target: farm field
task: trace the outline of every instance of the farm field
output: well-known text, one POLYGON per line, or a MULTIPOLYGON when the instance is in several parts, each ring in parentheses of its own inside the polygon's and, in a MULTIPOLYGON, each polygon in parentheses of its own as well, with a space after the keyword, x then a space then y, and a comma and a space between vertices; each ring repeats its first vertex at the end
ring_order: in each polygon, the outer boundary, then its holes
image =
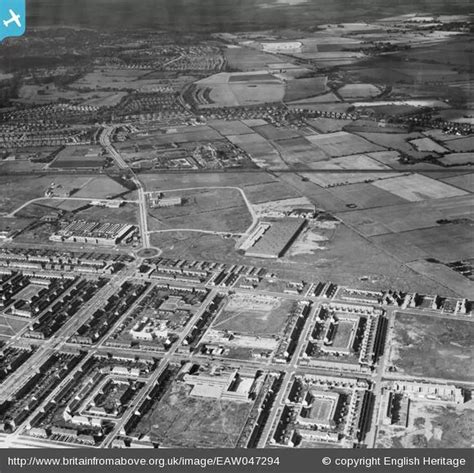
POLYGON ((452 151, 462 153, 472 151, 474 151, 474 140, 472 136, 468 137, 450 140, 444 145, 452 151))
POLYGON ((375 144, 373 144, 358 136, 343 131, 322 135, 314 135, 306 136, 306 139, 332 157, 339 157, 369 152, 382 151, 383 148, 375 144))
POLYGON ((470 165, 474 164, 474 153, 454 153, 448 154, 439 159, 440 162, 447 166, 470 165))
POLYGON ((320 117, 316 118, 310 119, 307 120, 310 125, 318 130, 322 133, 332 133, 336 132, 343 131, 344 127, 352 123, 352 120, 347 119, 343 120, 320 117))
POLYGON ((168 390, 148 420, 149 424, 148 434, 152 440, 157 442, 164 447, 183 447, 187 448, 202 447, 214 448, 223 447, 235 447, 240 433, 244 425, 251 408, 251 403, 242 403, 189 396, 191 387, 180 383, 175 383, 168 390))
POLYGON ((325 172, 300 173, 301 175, 318 185, 327 188, 335 186, 374 181, 380 179, 385 179, 398 175, 394 172, 389 172, 390 168, 372 159, 365 155, 361 155, 347 156, 309 164, 308 167, 314 170, 320 170, 325 172), (337 172, 329 172, 333 170, 337 172))
POLYGON ((332 92, 329 92, 324 94, 313 97, 309 97, 298 100, 294 100, 290 102, 286 101, 287 104, 296 106, 298 105, 302 106, 306 108, 306 105, 312 104, 329 103, 336 103, 341 102, 340 98, 332 92))
POLYGON ((443 178, 442 181, 448 184, 470 192, 474 192, 474 174, 470 173, 452 177, 443 178))
POLYGON ((437 221, 443 219, 464 218, 468 218, 473 215, 472 198, 470 195, 466 195, 440 200, 436 199, 420 202, 414 202, 400 205, 396 205, 379 208, 341 212, 337 213, 338 217, 348 224, 355 227, 362 233, 367 236, 372 236, 390 233, 395 233, 437 226, 437 221))
POLYGON ((179 206, 158 208, 148 208, 150 230, 190 229, 223 232, 244 232, 252 223, 252 219, 248 209, 239 191, 235 189, 206 189, 201 190, 168 192, 163 195, 167 197, 179 197, 183 198, 183 204, 179 206))
POLYGON ((411 401, 410 405, 409 424, 407 428, 395 426, 380 426, 378 431, 376 448, 471 448, 472 426, 474 422, 474 402, 470 401, 462 405, 441 405, 433 403, 420 401, 411 401))
POLYGON ((431 139, 431 138, 426 137, 424 138, 415 139, 409 142, 413 146, 419 151, 424 152, 434 152, 439 154, 443 154, 449 151, 448 150, 431 139))
POLYGON ((375 182, 374 186, 392 193, 408 201, 413 202, 421 201, 429 199, 439 199, 458 196, 462 196, 467 194, 465 191, 419 174, 411 174, 387 179, 375 182))
POLYGON ((297 138, 284 139, 273 142, 273 144, 280 154, 284 161, 293 167, 302 168, 311 168, 313 163, 328 159, 328 155, 323 151, 314 146, 304 137, 299 137, 297 138))
POLYGON ((99 168, 105 165, 106 160, 102 153, 102 148, 98 146, 71 146, 65 148, 59 152, 57 156, 51 164, 49 164, 49 167, 54 168, 99 168))
POLYGON ((276 178, 265 172, 234 172, 231 171, 223 173, 219 172, 215 173, 210 172, 202 173, 191 173, 169 174, 153 173, 149 174, 143 173, 138 176, 144 185, 147 191, 167 191, 185 188, 216 187, 238 187, 243 188, 247 186, 277 182, 276 178))
POLYGON ((229 298, 228 302, 213 323, 211 328, 221 331, 226 331, 259 336, 264 336, 277 335, 283 330, 288 319, 293 305, 292 301, 271 297, 261 297, 237 293, 229 298))
POLYGON ((328 189, 331 194, 342 201, 351 208, 357 208, 362 209, 366 208, 379 207, 401 204, 407 202, 402 198, 375 185, 378 181, 374 183, 358 183, 349 185, 333 187, 328 189))
MULTIPOLYGON (((395 133, 391 134, 385 133, 375 133, 357 132, 357 134, 374 144, 385 148, 391 151, 398 151, 407 155, 416 160, 420 160, 427 157, 432 153, 418 151, 409 143, 410 141, 423 138, 423 135, 419 133, 395 133)), ((372 150, 376 152, 380 150, 372 150)))
POLYGON ((278 62, 287 63, 288 61, 287 57, 270 54, 251 48, 235 46, 224 49, 224 55, 229 65, 233 69, 243 71, 257 71, 262 69, 262 67, 267 67, 278 62))
POLYGON ((327 76, 320 76, 318 77, 304 78, 289 80, 286 84, 284 99, 284 102, 290 102, 305 99, 323 94, 327 89, 327 76))
POLYGON ((282 168, 286 167, 275 148, 263 137, 255 132, 251 134, 246 134, 231 136, 227 137, 233 144, 241 148, 248 153, 256 164, 262 167, 282 168))
POLYGON ((244 188, 244 191, 247 197, 252 204, 259 204, 267 202, 271 202, 277 200, 281 200, 300 197, 301 195, 298 191, 277 181, 261 184, 249 185, 244 188))
POLYGON ((235 135, 247 134, 254 133, 252 129, 241 121, 237 120, 230 121, 220 120, 212 120, 208 122, 208 126, 214 129, 219 133, 224 136, 235 135))
POLYGON ((394 344, 391 350, 389 364, 395 367, 400 374, 430 378, 441 378, 451 380, 459 380, 472 381, 474 377, 474 370, 472 366, 472 351, 471 342, 474 335, 474 325, 469 321, 456 320, 417 314, 396 313, 393 338, 394 344))
POLYGON ((412 256, 409 260, 413 260, 421 258, 434 258, 446 262, 450 262, 464 259, 469 257, 473 254, 474 246, 472 235, 472 227, 468 224, 458 224, 456 225, 443 225, 425 229, 416 230, 405 232, 395 235, 383 235, 371 238, 371 240, 383 246, 392 254, 396 256, 400 254, 401 258, 405 252, 412 256))

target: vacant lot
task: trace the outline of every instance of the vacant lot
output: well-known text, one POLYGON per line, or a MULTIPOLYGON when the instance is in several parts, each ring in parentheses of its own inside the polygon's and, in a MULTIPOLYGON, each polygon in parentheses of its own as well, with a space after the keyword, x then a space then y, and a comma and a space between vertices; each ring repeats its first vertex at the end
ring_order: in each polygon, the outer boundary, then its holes
POLYGON ((149 434, 152 441, 156 441, 165 447, 179 447, 188 448, 201 447, 205 448, 228 447, 235 447, 240 434, 251 408, 251 404, 194 397, 189 396, 190 387, 180 383, 172 385, 152 414, 149 420, 149 434))
POLYGON ((472 426, 474 422, 474 406, 472 401, 460 406, 438 405, 433 403, 418 401, 411 401, 410 406, 408 428, 393 426, 380 426, 378 434, 376 447, 381 448, 471 448, 473 435, 472 426))
POLYGON ((149 222, 151 230, 188 229, 227 232, 243 232, 252 224, 252 218, 240 192, 235 189, 211 189, 207 190, 178 191, 165 193, 165 197, 181 197, 183 201, 182 205, 164 208, 149 209, 149 222))
POLYGON ((472 365, 472 358, 474 354, 472 346, 472 339, 474 335, 474 324, 469 321, 454 320, 418 314, 406 314, 396 313, 393 339, 394 343, 390 357, 390 362, 400 373, 425 378, 438 378, 470 381, 474 381, 474 369, 472 365))
POLYGON ((412 175, 396 177, 375 182, 374 185, 411 202, 421 201, 431 199, 438 199, 466 195, 467 193, 460 189, 453 187, 441 182, 419 174, 412 174, 412 175))
POLYGON ((246 294, 235 294, 237 295, 231 296, 223 310, 213 324, 212 329, 223 331, 227 330, 232 332, 260 336, 278 335, 283 329, 290 314, 293 302, 272 297, 257 297, 246 294))

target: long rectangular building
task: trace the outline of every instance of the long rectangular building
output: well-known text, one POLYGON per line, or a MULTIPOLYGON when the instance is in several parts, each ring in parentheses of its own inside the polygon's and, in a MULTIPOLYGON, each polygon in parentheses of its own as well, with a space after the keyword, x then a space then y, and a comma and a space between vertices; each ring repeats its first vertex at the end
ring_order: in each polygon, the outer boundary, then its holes
POLYGON ((267 227, 264 233, 255 242, 252 247, 246 250, 246 256, 264 258, 279 258, 286 252, 304 227, 306 220, 299 218, 284 218, 279 220, 266 223, 267 227))

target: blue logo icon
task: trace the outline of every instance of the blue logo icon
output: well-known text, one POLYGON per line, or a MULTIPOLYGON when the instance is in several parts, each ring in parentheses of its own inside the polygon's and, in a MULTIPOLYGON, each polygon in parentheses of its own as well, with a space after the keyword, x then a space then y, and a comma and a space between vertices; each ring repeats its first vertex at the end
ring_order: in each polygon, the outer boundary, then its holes
POLYGON ((25 0, 0 0, 0 41, 8 37, 16 37, 21 36, 25 33, 26 27, 26 11, 25 0))

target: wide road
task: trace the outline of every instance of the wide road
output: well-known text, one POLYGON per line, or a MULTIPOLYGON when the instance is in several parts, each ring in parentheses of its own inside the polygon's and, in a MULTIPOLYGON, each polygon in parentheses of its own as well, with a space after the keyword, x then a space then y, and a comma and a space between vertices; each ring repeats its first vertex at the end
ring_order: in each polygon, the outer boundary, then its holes
POLYGON ((112 157, 120 169, 128 171, 132 175, 132 179, 137 188, 138 194, 139 216, 139 226, 141 235, 142 247, 143 249, 151 248, 148 229, 147 214, 147 206, 145 190, 143 185, 128 164, 121 155, 111 143, 111 138, 117 126, 105 126, 99 138, 100 143, 108 152, 112 157))

